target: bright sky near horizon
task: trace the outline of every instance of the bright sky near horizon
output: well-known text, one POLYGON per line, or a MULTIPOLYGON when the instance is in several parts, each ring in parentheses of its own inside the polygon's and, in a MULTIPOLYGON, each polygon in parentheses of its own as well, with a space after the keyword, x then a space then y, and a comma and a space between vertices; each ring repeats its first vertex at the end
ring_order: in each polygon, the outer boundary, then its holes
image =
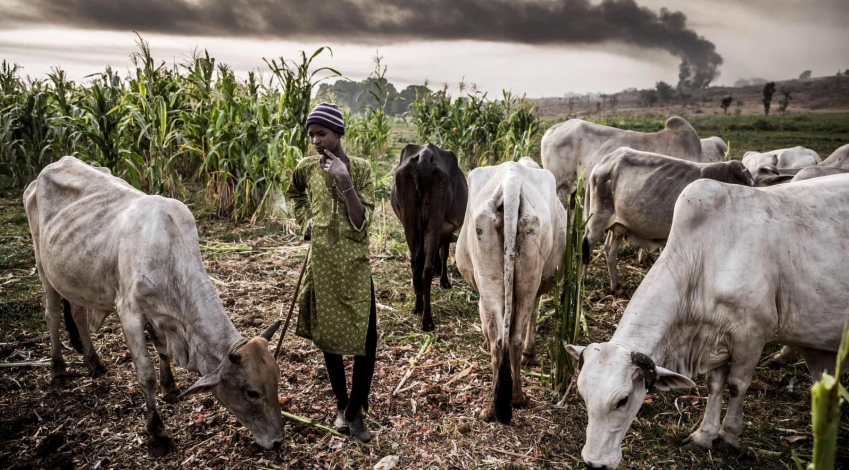
POLYGON ((313 11, 302 11, 307 2, 202 0, 151 0, 145 4, 103 0, 9 0, 0 9, 0 60, 21 64, 24 74, 43 76, 52 66, 62 66, 74 80, 102 71, 107 65, 122 71, 131 65, 128 55, 136 50, 134 29, 150 42, 155 59, 182 62, 194 48, 205 50, 243 75, 249 70, 266 69, 263 58, 294 58, 302 50, 309 53, 321 46, 331 46, 334 55, 324 54, 316 65, 335 67, 347 77, 358 81, 369 74, 377 50, 388 70, 387 78, 399 88, 428 81, 435 88, 447 83, 453 90, 461 79, 497 96, 503 88, 532 97, 559 96, 567 92, 616 92, 629 87, 646 88, 661 80, 676 85, 682 58, 719 72, 712 85, 730 85, 740 78, 790 79, 809 69, 818 77, 849 69, 849 27, 849 0, 636 0, 529 0, 507 3, 496 0, 433 0, 433 10, 410 10, 403 0, 380 1, 364 12, 360 7, 373 1, 332 0, 313 11), (668 15, 680 11, 686 18, 668 15))

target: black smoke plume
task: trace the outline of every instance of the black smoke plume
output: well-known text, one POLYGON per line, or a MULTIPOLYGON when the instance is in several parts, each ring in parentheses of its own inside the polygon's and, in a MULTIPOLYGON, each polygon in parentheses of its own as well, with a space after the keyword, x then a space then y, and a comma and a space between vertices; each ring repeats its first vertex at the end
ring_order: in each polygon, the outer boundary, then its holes
POLYGON ((588 0, 146 0, 29 0, 25 12, 13 6, 0 7, 0 23, 47 23, 97 29, 124 30, 186 35, 203 35, 348 41, 356 43, 387 43, 417 40, 474 40, 544 45, 591 44, 613 42, 666 51, 682 59, 680 86, 705 87, 718 76, 718 68, 723 61, 712 43, 687 27, 685 14, 663 8, 658 12, 640 6, 633 0, 604 0, 595 6, 588 0))

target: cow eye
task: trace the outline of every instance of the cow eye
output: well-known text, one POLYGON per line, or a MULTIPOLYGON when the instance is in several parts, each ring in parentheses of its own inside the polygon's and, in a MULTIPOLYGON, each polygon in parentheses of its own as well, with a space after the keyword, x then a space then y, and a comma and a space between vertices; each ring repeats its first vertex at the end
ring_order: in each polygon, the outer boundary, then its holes
POLYGON ((256 399, 260 398, 260 396, 259 392, 253 390, 249 390, 248 392, 247 390, 247 396, 252 399, 256 399))
POLYGON ((626 396, 617 402, 616 406, 617 410, 619 408, 621 408, 626 405, 628 401, 628 397, 626 396))

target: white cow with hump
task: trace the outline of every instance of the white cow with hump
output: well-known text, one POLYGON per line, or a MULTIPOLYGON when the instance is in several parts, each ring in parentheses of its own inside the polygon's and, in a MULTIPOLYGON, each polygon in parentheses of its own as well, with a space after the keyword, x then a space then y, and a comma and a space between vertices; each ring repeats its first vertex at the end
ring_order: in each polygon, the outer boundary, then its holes
POLYGON ((45 316, 50 334, 54 385, 63 385, 68 379, 60 340, 61 298, 73 305, 69 328, 78 327, 87 365, 96 373, 104 371, 90 340, 90 327, 98 327, 106 315, 116 309, 146 401, 148 448, 153 455, 165 455, 173 445, 156 408, 156 373, 147 352, 145 330, 149 333, 160 358, 160 383, 164 400, 173 402, 186 395, 209 391, 250 430, 259 445, 266 448, 278 447, 282 441, 283 424, 278 401, 279 367, 268 350, 268 342, 280 323, 276 321, 263 335, 247 340, 241 336, 228 317, 203 265, 194 217, 185 205, 173 199, 146 195, 110 174, 108 169, 92 167, 68 155, 46 167, 24 192, 24 202, 34 247, 37 270, 44 289, 45 316), (197 382, 180 395, 171 371, 170 361, 201 375, 197 382))
POLYGON ((801 146, 796 147, 781 149, 765 152, 748 151, 743 155, 742 162, 754 176, 762 166, 773 167, 776 169, 786 169, 803 168, 809 166, 816 165, 822 162, 818 154, 814 151, 801 146))
POLYGON ((469 195, 464 224, 457 243, 456 254, 457 267, 465 280, 480 293, 479 310, 485 343, 491 353, 493 373, 493 399, 481 413, 481 419, 490 420, 494 417, 504 424, 512 418, 512 406, 523 404, 525 400, 521 387, 521 365, 523 352, 530 362, 535 362, 534 332, 540 295, 552 288, 555 271, 562 263, 566 245, 566 211, 556 197, 556 183, 551 173, 542 169, 530 158, 525 157, 518 162, 509 162, 491 167, 476 168, 468 175, 469 195))
POLYGON ((765 344, 774 341, 800 349, 815 380, 825 368, 834 367, 849 298, 849 175, 836 175, 767 188, 752 188, 700 179, 688 185, 677 200, 668 244, 632 297, 610 342, 566 347, 581 365, 577 387, 586 404, 589 419, 582 456, 589 468, 616 468, 621 460, 621 442, 653 384, 660 390, 695 387, 690 377, 707 373, 709 397, 700 427, 689 436, 687 445, 708 448, 720 444, 738 447, 743 425, 743 400, 765 344), (723 388, 729 389, 728 411, 720 425, 723 388))
POLYGON ((727 152, 727 145, 719 136, 713 136, 705 139, 700 139, 702 150, 703 162, 716 162, 723 161, 727 152))
POLYGON ((671 117, 666 121, 664 130, 653 133, 645 133, 619 129, 576 119, 571 119, 553 126, 545 132, 541 142, 541 157, 543 166, 554 174, 557 183, 558 195, 564 203, 575 193, 579 176, 583 173, 585 179, 589 177, 595 165, 605 156, 621 147, 628 147, 636 150, 650 152, 695 162, 707 162, 722 161, 722 157, 713 154, 703 155, 702 142, 694 128, 684 119, 679 117, 671 117))

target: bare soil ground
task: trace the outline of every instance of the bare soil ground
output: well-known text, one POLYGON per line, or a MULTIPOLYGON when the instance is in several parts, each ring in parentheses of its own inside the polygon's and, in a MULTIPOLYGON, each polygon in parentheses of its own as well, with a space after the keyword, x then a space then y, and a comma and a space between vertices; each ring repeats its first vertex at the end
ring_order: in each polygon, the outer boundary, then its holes
MULTIPOLYGON (((279 468, 352 469, 370 468, 385 455, 400 456, 399 468, 444 469, 487 468, 583 468, 580 457, 587 415, 580 397, 573 391, 564 409, 553 405, 560 399, 537 377, 524 377, 524 388, 531 403, 515 413, 512 426, 481 422, 476 415, 489 397, 491 370, 488 354, 482 351, 476 293, 463 282, 452 265, 453 290, 434 289, 434 309, 437 325, 436 341, 397 396, 391 395, 425 339, 419 332, 419 319, 410 314, 414 297, 409 279, 408 256, 400 227, 387 204, 377 210, 371 230, 380 337, 369 424, 378 436, 370 446, 335 437, 310 426, 287 422, 282 449, 270 452, 257 447, 246 429, 210 395, 194 396, 178 404, 157 403, 161 414, 178 447, 165 458, 153 459, 145 452, 144 401, 115 316, 111 316, 94 341, 109 374, 96 379, 88 378, 80 355, 69 349, 65 355, 72 371, 80 374, 69 388, 58 390, 50 388, 50 367, 0 368, 0 468, 18 469, 179 468, 279 468)), ((809 377, 803 363, 797 363, 780 370, 759 370, 746 398, 742 452, 687 452, 678 445, 699 422, 707 395, 703 379, 698 389, 685 393, 659 393, 649 397, 624 440, 622 468, 713 469, 794 468, 790 453, 811 454, 809 377)), ((236 327, 246 336, 257 334, 287 307, 307 245, 297 239, 291 221, 265 222, 253 227, 212 218, 199 203, 189 206, 197 215, 201 241, 212 249, 203 252, 206 266, 236 327), (242 253, 223 250, 228 244, 251 247, 242 253)), ((40 306, 40 293, 26 221, 17 191, 0 198, 0 362, 40 361, 49 358, 49 341, 40 306)), ((289 333, 282 344, 280 397, 284 410, 330 425, 336 407, 320 354, 312 344, 289 333)), ((589 334, 582 343, 610 338, 630 296, 649 267, 636 265, 636 252, 626 245, 619 268, 628 294, 620 299, 607 294, 607 275, 599 258, 592 266, 585 307, 589 322, 589 334)), ((849 406, 843 407, 837 454, 844 468, 849 468, 849 406)), ((544 364, 549 364, 547 350, 552 320, 543 314, 536 342, 544 364)), ((185 389, 197 378, 192 373, 175 368, 178 385, 185 389)))

